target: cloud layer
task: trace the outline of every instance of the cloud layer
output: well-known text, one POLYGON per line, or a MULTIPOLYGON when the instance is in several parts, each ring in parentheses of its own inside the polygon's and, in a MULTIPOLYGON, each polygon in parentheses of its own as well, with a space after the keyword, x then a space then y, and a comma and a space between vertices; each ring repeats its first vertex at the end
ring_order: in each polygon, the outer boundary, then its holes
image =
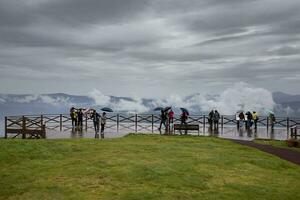
POLYGON ((149 97, 176 95, 185 95, 198 92, 218 93, 240 81, 273 91, 279 90, 292 93, 299 93, 300 73, 300 15, 299 10, 300 4, 299 0, 224 0, 220 1, 214 0, 100 0, 32 0, 28 1, 8 0, 0 0, 0 93, 41 93, 62 92, 85 95, 94 88, 109 94, 120 96, 130 96, 135 95, 149 97))
POLYGON ((112 101, 111 97, 103 95, 100 91, 94 90, 90 96, 94 100, 95 104, 103 107, 107 106, 113 108, 117 112, 121 111, 142 113, 147 112, 152 112, 153 108, 158 107, 165 107, 170 106, 178 112, 180 112, 181 107, 187 108, 190 112, 195 114, 206 113, 213 109, 217 109, 221 113, 227 115, 234 115, 238 110, 249 111, 256 111, 265 115, 267 110, 273 110, 275 106, 271 91, 261 88, 257 88, 245 83, 240 82, 225 90, 221 94, 216 95, 204 94, 206 93, 192 95, 187 97, 176 95, 171 95, 170 97, 157 99, 148 100, 148 104, 145 104, 140 98, 130 99, 122 99, 116 102, 112 101))

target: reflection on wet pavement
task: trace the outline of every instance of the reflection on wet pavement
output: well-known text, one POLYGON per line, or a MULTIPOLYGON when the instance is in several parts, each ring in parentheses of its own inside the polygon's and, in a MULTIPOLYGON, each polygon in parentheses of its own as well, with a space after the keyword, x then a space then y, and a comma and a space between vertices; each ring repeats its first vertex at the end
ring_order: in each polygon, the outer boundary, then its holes
MULTIPOLYGON (((188 131, 188 135, 213 136, 223 138, 243 140, 252 140, 257 138, 262 139, 266 139, 285 140, 289 138, 289 134, 287 128, 276 128, 273 130, 269 129, 268 131, 266 127, 258 127, 256 131, 254 128, 248 129, 244 127, 237 129, 237 127, 228 125, 229 126, 219 127, 219 129, 213 129, 209 127, 205 127, 201 126, 199 131, 188 131)), ((121 123, 117 126, 115 123, 108 124, 104 132, 104 138, 111 138, 122 137, 130 133, 143 133, 147 134, 151 133, 156 134, 166 134, 166 131, 159 132, 158 130, 159 124, 153 124, 147 123, 139 124, 137 128, 134 123, 121 123)), ((62 130, 55 128, 51 129, 47 129, 47 138, 51 139, 58 138, 93 138, 97 137, 92 126, 88 126, 88 128, 72 128, 72 126, 64 126, 62 130)), ((181 133, 178 131, 169 133, 178 135, 181 133)))

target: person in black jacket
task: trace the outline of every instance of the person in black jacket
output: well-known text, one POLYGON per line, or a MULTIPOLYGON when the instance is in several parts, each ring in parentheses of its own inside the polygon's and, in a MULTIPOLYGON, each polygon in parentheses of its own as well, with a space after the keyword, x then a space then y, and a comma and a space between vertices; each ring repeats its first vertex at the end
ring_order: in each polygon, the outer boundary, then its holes
POLYGON ((158 129, 160 132, 162 125, 162 123, 165 127, 166 128, 167 128, 166 123, 167 118, 166 113, 165 111, 161 110, 161 117, 160 115, 161 118, 160 125, 158 129))
POLYGON ((220 119, 220 115, 218 111, 216 109, 213 115, 213 119, 214 129, 217 130, 218 130, 219 121, 220 119))
POLYGON ((101 118, 100 114, 95 111, 97 110, 93 110, 91 117, 93 119, 93 123, 95 131, 95 134, 98 134, 99 132, 99 128, 100 118, 101 118))
POLYGON ((80 108, 77 114, 77 119, 78 117, 77 122, 78 120, 78 125, 81 129, 83 125, 83 112, 81 108, 80 108))
POLYGON ((252 119, 253 119, 252 115, 250 111, 249 110, 246 114, 247 117, 246 126, 247 129, 250 129, 252 125, 252 119))

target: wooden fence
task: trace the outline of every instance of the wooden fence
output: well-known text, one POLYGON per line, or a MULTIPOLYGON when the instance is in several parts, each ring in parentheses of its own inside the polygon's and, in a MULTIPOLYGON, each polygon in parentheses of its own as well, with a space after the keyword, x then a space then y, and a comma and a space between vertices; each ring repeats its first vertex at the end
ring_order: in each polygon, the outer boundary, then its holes
MULTIPOLYGON (((12 133, 14 138, 21 134, 24 139, 27 134, 36 133, 35 136, 46 137, 43 134, 43 130, 67 131, 72 129, 71 119, 69 114, 47 114, 43 115, 35 115, 13 116, 9 116, 5 117, 5 138, 8 138, 12 133)), ((138 132, 141 130, 151 132, 155 132, 160 124, 160 116, 153 114, 128 114, 108 113, 107 118, 107 123, 106 128, 115 128, 116 132, 122 129, 126 129, 130 132, 138 132)), ((290 127, 299 126, 300 124, 300 118, 293 118, 277 117, 273 128, 278 128, 285 129, 289 133, 290 127)), ((204 133, 209 124, 207 115, 190 115, 187 121, 188 124, 198 124, 204 133)), ((222 128, 228 127, 237 126, 236 116, 222 115, 219 121, 219 128, 224 129, 222 128)), ((266 128, 267 130, 271 128, 269 117, 260 116, 257 123, 258 127, 266 128)), ((93 129, 92 119, 88 116, 84 116, 82 129, 88 130, 93 129)), ((174 123, 180 123, 180 117, 175 115, 174 123)))

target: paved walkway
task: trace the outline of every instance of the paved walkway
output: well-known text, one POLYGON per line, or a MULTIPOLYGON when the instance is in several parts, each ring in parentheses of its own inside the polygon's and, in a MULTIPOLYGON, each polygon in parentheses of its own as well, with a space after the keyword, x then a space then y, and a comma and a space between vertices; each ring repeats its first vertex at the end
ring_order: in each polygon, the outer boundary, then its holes
POLYGON ((240 144, 255 148, 260 150, 271 154, 276 156, 280 158, 291 162, 300 166, 300 153, 295 151, 283 148, 275 147, 270 145, 260 144, 256 143, 252 141, 235 140, 231 140, 233 141, 240 144))

